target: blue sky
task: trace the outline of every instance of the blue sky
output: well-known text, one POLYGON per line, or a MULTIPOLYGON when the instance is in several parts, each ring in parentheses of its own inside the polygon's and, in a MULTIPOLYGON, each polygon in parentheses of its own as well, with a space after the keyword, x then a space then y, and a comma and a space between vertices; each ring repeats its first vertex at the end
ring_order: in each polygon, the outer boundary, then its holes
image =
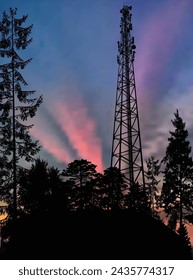
POLYGON ((1 12, 13 7, 18 7, 18 17, 28 14, 26 25, 33 24, 33 42, 26 50, 20 53, 23 58, 33 57, 33 60, 22 73, 29 85, 30 89, 36 90, 36 96, 43 95, 44 101, 33 121, 34 127, 31 133, 33 137, 39 140, 42 147, 40 156, 48 161, 49 163, 63 169, 68 162, 78 158, 85 158, 97 164, 99 171, 109 166, 110 162, 117 74, 117 42, 120 38, 120 10, 124 4, 132 5, 133 34, 137 48, 136 53, 135 68, 138 99, 144 160, 153 155, 161 159, 164 155, 170 128, 172 130, 171 120, 177 108, 187 125, 190 135, 191 144, 193 144, 193 108, 192 104, 193 96, 193 0, 145 0, 129 1, 107 0, 90 1, 86 0, 36 0, 32 1, 14 0, 1 1, 1 12))

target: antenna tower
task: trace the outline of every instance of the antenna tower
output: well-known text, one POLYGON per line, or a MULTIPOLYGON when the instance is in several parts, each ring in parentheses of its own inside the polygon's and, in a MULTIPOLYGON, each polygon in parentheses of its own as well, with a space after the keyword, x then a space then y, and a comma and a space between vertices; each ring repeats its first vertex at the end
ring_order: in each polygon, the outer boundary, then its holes
POLYGON ((120 41, 118 41, 118 54, 117 58, 118 68, 118 74, 114 120, 113 135, 112 148, 111 163, 111 167, 117 167, 125 176, 128 186, 130 187, 138 182, 145 188, 145 184, 142 151, 140 130, 138 109, 137 100, 134 67, 135 49, 134 38, 131 34, 132 28, 131 18, 132 16, 131 11, 132 7, 124 5, 120 12, 121 14, 120 32, 121 36, 120 41))

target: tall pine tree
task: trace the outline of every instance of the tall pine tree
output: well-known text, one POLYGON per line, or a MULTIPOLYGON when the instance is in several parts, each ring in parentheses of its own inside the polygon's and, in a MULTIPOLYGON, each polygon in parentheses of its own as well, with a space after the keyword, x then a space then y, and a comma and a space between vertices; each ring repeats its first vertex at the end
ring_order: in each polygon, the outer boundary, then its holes
POLYGON ((71 198, 71 204, 73 204, 75 210, 82 210, 87 209, 93 207, 93 184, 95 181, 97 174, 96 169, 96 165, 92 164, 91 162, 84 159, 80 159, 82 160, 75 160, 72 162, 68 164, 67 168, 63 170, 62 175, 64 176, 68 179, 67 183, 71 184, 73 194, 71 198))
POLYGON ((19 19, 16 17, 17 9, 10 8, 9 13, 4 12, 0 24, 0 55, 1 59, 4 63, 0 65, 0 163, 2 166, 1 178, 0 179, 3 184, 4 189, 1 189, 1 195, 9 196, 13 192, 12 201, 14 218, 16 217, 17 201, 17 170, 20 158, 29 162, 33 160, 35 154, 39 151, 38 142, 32 140, 29 133, 30 129, 33 125, 29 125, 28 118, 34 118, 37 109, 42 102, 42 95, 38 98, 31 98, 35 91, 28 90, 24 90, 23 87, 28 85, 19 70, 23 70, 32 59, 23 60, 20 56, 20 51, 26 49, 33 39, 29 37, 33 26, 23 27, 27 19, 27 15, 19 19), (8 186, 11 186, 12 192, 8 186))
POLYGON ((160 206, 164 208, 166 214, 169 218, 169 226, 175 231, 178 221, 181 229, 183 223, 187 220, 187 217, 193 215, 193 161, 191 155, 191 148, 190 143, 188 140, 188 132, 185 128, 185 124, 179 114, 178 109, 175 114, 175 119, 171 121, 175 129, 172 133, 170 130, 170 136, 168 139, 169 142, 163 162, 165 163, 164 180, 160 198, 160 206))

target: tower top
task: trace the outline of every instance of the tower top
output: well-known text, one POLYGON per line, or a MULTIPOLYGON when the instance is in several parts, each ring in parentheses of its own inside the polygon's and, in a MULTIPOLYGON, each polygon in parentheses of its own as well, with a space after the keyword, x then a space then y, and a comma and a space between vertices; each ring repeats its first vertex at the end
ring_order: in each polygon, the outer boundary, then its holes
POLYGON ((131 1, 128 0, 124 0, 123 2, 123 6, 129 6, 129 2, 131 1))
POLYGON ((120 11, 120 13, 127 13, 132 10, 132 6, 123 5, 123 7, 120 11))

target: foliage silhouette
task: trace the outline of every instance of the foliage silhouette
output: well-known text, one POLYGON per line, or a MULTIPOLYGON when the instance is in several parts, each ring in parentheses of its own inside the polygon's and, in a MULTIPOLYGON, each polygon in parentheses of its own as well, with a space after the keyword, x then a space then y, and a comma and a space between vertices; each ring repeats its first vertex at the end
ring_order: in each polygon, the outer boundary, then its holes
POLYGON ((155 177, 158 177, 160 173, 161 163, 159 163, 159 160, 156 160, 154 155, 147 159, 149 160, 146 160, 147 167, 146 178, 146 191, 148 199, 148 203, 149 203, 152 216, 159 218, 159 215, 157 209, 157 204, 159 196, 158 185, 161 182, 155 177))
POLYGON ((48 162, 38 158, 32 166, 28 172, 21 170, 19 180, 19 184, 20 188, 19 189, 20 205, 21 211, 27 214, 32 214, 36 213, 40 214, 49 211, 55 211, 64 210, 66 206, 66 201, 67 199, 65 195, 64 187, 64 183, 61 178, 61 173, 58 168, 48 166, 48 162))
MULTIPOLYGON (((144 203, 142 198, 138 199, 133 207, 128 208, 125 199, 128 193, 124 194, 124 187, 118 195, 116 187, 114 190, 116 199, 112 204, 110 187, 112 182, 118 182, 119 186, 118 191, 120 191, 120 177, 124 179, 118 170, 113 170, 113 177, 111 177, 112 172, 111 167, 107 169, 104 175, 95 173, 95 166, 84 160, 73 162, 66 169, 68 173, 63 171, 63 176, 58 169, 49 166, 47 162, 38 158, 28 171, 20 170, 19 183, 20 186, 19 191, 19 216, 16 233, 12 236, 12 220, 8 221, 7 225, 3 229, 3 236, 5 240, 2 253, 0 258, 7 259, 111 259, 190 259, 189 248, 182 237, 170 229, 159 220, 152 217, 146 212, 140 211, 140 205, 144 203), (94 197, 87 194, 84 189, 82 193, 78 192, 81 185, 79 171, 83 169, 84 181, 81 183, 86 187, 87 180, 92 182, 94 197), (88 200, 83 197, 83 209, 80 207, 79 194, 87 196, 88 200), (62 177, 67 174, 73 176, 72 181, 69 177, 65 182, 62 177), (159 242, 160 239, 165 242, 159 242), (156 251, 154 245, 156 242, 156 251), (77 181, 77 185, 73 184, 77 181)), ((140 196, 143 194, 139 192, 140 196)))
POLYGON ((67 184, 71 184, 72 188, 72 191, 73 195, 71 195, 71 204, 73 204, 73 208, 82 210, 84 209, 91 208, 93 204, 93 185, 94 181, 96 178, 97 174, 96 169, 96 165, 95 165, 88 161, 83 159, 79 160, 74 160, 73 162, 69 163, 66 169, 64 169, 62 175, 67 177, 67 184))
MULTIPOLYGON (((169 225, 174 231, 176 228, 178 220, 181 228, 182 224, 186 221, 188 216, 193 214, 193 161, 191 155, 191 151, 190 142, 187 140, 188 136, 188 132, 185 128, 185 124, 179 114, 178 109, 175 114, 175 119, 171 121, 175 129, 172 133, 170 130, 170 135, 171 135, 168 139, 169 142, 163 162, 165 165, 164 180, 161 192, 160 201, 160 206, 163 207, 166 214, 169 218, 169 225)), ((193 220, 189 221, 193 223, 193 220)))
POLYGON ((145 189, 137 182, 130 186, 130 189, 128 195, 126 196, 126 200, 129 209, 134 209, 138 212, 144 212, 149 214, 151 213, 149 204, 148 203, 148 198, 146 193, 146 189, 145 189))
POLYGON ((7 199, 12 207, 13 205, 13 215, 16 219, 17 199, 17 183, 18 164, 20 159, 23 159, 29 162, 33 160, 35 155, 39 150, 38 141, 32 141, 29 131, 33 125, 29 125, 27 120, 34 117, 38 108, 42 102, 42 95, 38 98, 32 98, 29 96, 35 93, 31 90, 23 90, 22 88, 28 85, 20 72, 23 69, 31 62, 31 59, 23 60, 20 56, 20 51, 26 49, 32 40, 29 36, 31 35, 32 25, 25 27, 23 26, 27 19, 27 15, 19 19, 16 17, 17 13, 17 9, 10 8, 9 13, 4 12, 0 24, 0 57, 6 62, 0 65, 0 130, 0 163, 3 167, 0 180, 2 184, 1 191, 2 198, 7 199), (13 197, 11 197, 10 189, 13 189, 13 197))
POLYGON ((188 233, 186 228, 184 224, 182 224, 178 229, 178 231, 177 231, 182 241, 182 244, 183 242, 185 249, 186 247, 187 259, 192 259, 192 249, 190 239, 188 235, 188 233))
POLYGON ((48 164, 47 162, 43 160, 37 159, 28 172, 27 172, 23 170, 20 171, 19 183, 20 189, 19 187, 20 205, 24 212, 29 214, 35 212, 39 212, 46 211, 47 207, 48 207, 47 203, 47 199, 49 194, 48 173, 48 164))
POLYGON ((125 193, 127 186, 124 179, 124 176, 117 167, 110 167, 105 170, 104 171, 103 181, 105 188, 104 190, 108 199, 108 208, 109 210, 112 209, 114 210, 124 208, 124 199, 125 193))

